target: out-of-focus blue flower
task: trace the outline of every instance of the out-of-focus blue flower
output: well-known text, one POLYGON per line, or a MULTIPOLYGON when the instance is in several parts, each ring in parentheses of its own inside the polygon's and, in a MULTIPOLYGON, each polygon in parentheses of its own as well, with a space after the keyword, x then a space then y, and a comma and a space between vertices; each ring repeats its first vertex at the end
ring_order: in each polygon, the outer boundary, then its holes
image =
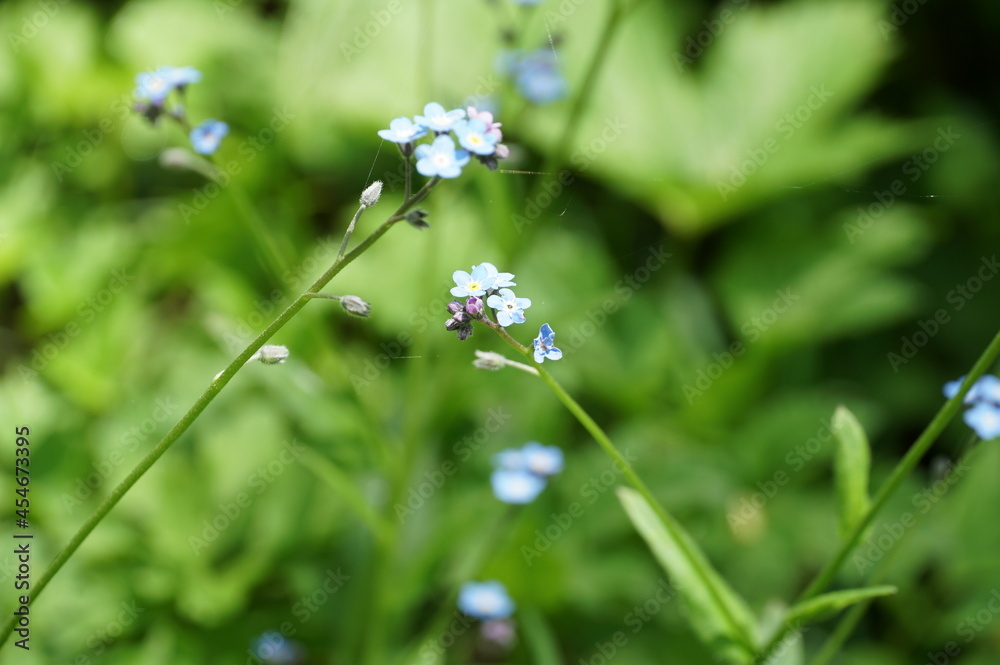
MULTIPOLYGON (((956 380, 945 383, 943 387, 943 394, 948 399, 952 399, 957 394, 962 382, 966 379, 964 375, 956 380)), ((967 394, 966 401, 968 398, 968 392, 967 394)))
POLYGON ((543 48, 522 55, 515 60, 512 68, 514 77, 519 91, 524 98, 537 105, 545 105, 559 100, 565 97, 567 93, 567 84, 559 69, 554 50, 543 48))
POLYGON ((271 630, 266 632, 253 641, 251 649, 256 658, 267 665, 290 665, 301 662, 301 650, 297 643, 287 639, 281 632, 271 630))
POLYGON ((177 67, 167 68, 170 70, 166 75, 173 87, 181 89, 187 85, 197 83, 202 80, 202 76, 201 72, 189 66, 177 67))
POLYGON ((524 453, 521 449, 505 449, 493 456, 492 460, 495 467, 505 470, 527 470, 527 465, 524 453))
POLYGON ((483 582, 468 582, 463 585, 460 590, 457 603, 460 610, 467 615, 484 620, 503 619, 510 617, 515 609, 515 603, 510 597, 504 585, 500 581, 491 580, 483 582))
POLYGON ((546 359, 553 360, 557 360, 563 357, 562 351, 554 345, 555 334, 547 322, 540 327, 539 334, 533 341, 535 362, 542 363, 546 359))
POLYGON ((412 142, 426 135, 428 130, 420 124, 413 123, 408 117, 397 117, 390 122, 389 129, 378 130, 378 134, 382 139, 399 144, 404 145, 412 142))
POLYGON ((516 286, 516 283, 512 281, 514 274, 506 272, 501 273, 492 263, 484 262, 479 265, 486 268, 489 276, 494 278, 493 288, 507 288, 516 286))
POLYGON ((147 100, 154 105, 160 106, 174 86, 170 77, 173 67, 162 67, 152 72, 144 72, 137 75, 135 80, 137 86, 133 96, 147 100))
POLYGON ((546 484, 545 479, 527 471, 519 470, 497 469, 491 475, 491 483, 494 494, 500 501, 511 504, 526 504, 534 500, 544 488, 546 484))
POLYGON ((448 132, 455 128, 457 122, 466 117, 466 112, 462 109, 457 109, 445 111, 444 107, 437 103, 431 102, 424 106, 424 115, 416 115, 414 119, 416 123, 430 130, 437 132, 448 132))
MULTIPOLYGON (((988 374, 980 377, 970 388, 963 400, 964 404, 972 404, 981 401, 986 401, 1000 406, 1000 378, 988 374)), ((962 376, 958 380, 947 382, 942 389, 946 398, 950 399, 955 396, 966 377, 962 376)))
POLYGON ((541 477, 547 477, 563 471, 564 460, 562 450, 556 446, 545 446, 538 442, 531 441, 522 446, 521 452, 526 470, 541 477))
POLYGON ((216 152, 222 140, 229 133, 229 126, 224 122, 209 118, 190 131, 190 139, 195 151, 200 154, 209 155, 216 152))
POLYGON ((437 137, 431 145, 420 145, 416 147, 415 154, 418 160, 416 166, 418 172, 427 177, 437 176, 448 179, 458 177, 461 173, 461 167, 465 166, 470 160, 468 152, 463 149, 456 150, 453 139, 449 136, 442 135, 437 137))
POLYGON ((463 147, 473 153, 480 155, 490 155, 494 153, 498 137, 494 134, 488 133, 486 124, 481 120, 476 119, 472 120, 463 120, 456 124, 455 133, 463 147))
POLYGON ((517 298, 511 289, 504 288, 499 290, 499 295, 490 295, 486 304, 497 311, 497 321, 501 326, 506 327, 516 323, 524 323, 526 319, 524 315, 523 310, 531 306, 531 299, 523 298, 517 298))
POLYGON ((979 438, 986 440, 990 440, 1000 437, 1000 407, 986 402, 978 402, 964 413, 964 419, 967 425, 974 430, 979 438))
POLYGON ((494 287, 495 278, 490 275, 485 263, 478 266, 474 266, 471 273, 460 270, 454 271, 453 276, 456 286, 451 288, 450 292, 454 297, 484 296, 487 290, 494 287))
POLYGON ((502 140, 502 132, 500 128, 503 124, 499 122, 494 122, 494 117, 492 112, 487 110, 479 110, 475 107, 469 106, 467 109, 467 115, 470 121, 477 119, 482 121, 486 128, 486 133, 496 136, 497 141, 502 140))

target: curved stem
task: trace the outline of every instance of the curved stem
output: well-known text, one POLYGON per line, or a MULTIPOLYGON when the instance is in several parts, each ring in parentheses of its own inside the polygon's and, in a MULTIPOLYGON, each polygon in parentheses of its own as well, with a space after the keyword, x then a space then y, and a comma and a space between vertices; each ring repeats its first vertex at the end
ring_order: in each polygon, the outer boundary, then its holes
POLYGON ((946 402, 897 465, 878 491, 863 519, 859 520, 845 540, 837 554, 821 571, 813 581, 800 595, 797 602, 809 599, 826 589, 832 582, 844 561, 858 544, 877 514, 882 509, 904 480, 913 470, 954 416, 960 411, 964 397, 973 384, 996 360, 1000 352, 1000 333, 998 333, 984 351, 964 380, 957 394, 946 402))
MULTIPOLYGON (((353 250, 337 260, 302 294, 298 297, 282 312, 215 378, 194 404, 156 445, 107 496, 62 549, 34 585, 29 605, 33 604, 49 583, 90 534, 132 487, 152 466, 187 430, 251 356, 280 329, 335 276, 387 232, 389 228, 403 217, 408 209, 427 195, 440 179, 434 177, 413 198, 404 201, 396 211, 353 250)), ((11 616, 0 633, 0 645, 6 642, 16 626, 17 616, 11 616)))

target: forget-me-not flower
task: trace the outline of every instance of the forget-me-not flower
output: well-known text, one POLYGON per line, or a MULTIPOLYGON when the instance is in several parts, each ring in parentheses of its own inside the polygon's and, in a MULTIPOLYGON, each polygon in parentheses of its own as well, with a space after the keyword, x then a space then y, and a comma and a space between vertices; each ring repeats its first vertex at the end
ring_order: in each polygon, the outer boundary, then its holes
POLYGON ((991 440, 1000 437, 1000 407, 990 403, 984 402, 978 402, 964 413, 964 419, 967 425, 974 430, 979 438, 986 440, 991 440))
POLYGON ((520 451, 525 469, 541 477, 550 476, 563 471, 564 460, 562 450, 556 446, 545 446, 538 442, 533 441, 525 444, 520 451))
POLYGON ((174 86, 170 78, 173 67, 161 67, 154 72, 144 72, 137 75, 135 80, 137 86, 134 93, 135 97, 147 100, 151 103, 158 106, 162 104, 164 100, 174 86))
POLYGON ((378 134, 382 139, 402 145, 408 144, 426 135, 428 131, 426 127, 413 122, 407 117, 397 117, 390 122, 389 129, 378 130, 378 134))
POLYGON ((190 139, 195 151, 200 154, 209 155, 215 153, 224 137, 229 133, 229 126, 224 122, 209 118, 190 131, 190 139))
POLYGON ((542 363, 545 359, 554 360, 561 359, 563 355, 561 350, 554 345, 555 334, 547 322, 540 327, 539 334, 533 341, 535 362, 542 363))
POLYGON ((457 602, 459 608, 463 613, 482 620, 503 619, 510 617, 514 612, 515 604, 508 594, 503 584, 498 581, 492 580, 483 582, 467 582, 461 587, 457 602))
POLYGON ((456 123, 467 115, 463 109, 457 109, 445 111, 444 107, 437 103, 431 102, 424 106, 424 115, 415 115, 414 121, 430 130, 441 133, 450 131, 455 128, 456 123))
POLYGON ((514 274, 506 272, 501 273, 492 263, 484 262, 479 265, 486 268, 489 276, 494 278, 493 288, 507 288, 516 286, 516 283, 512 281, 514 274))
POLYGON ((542 105, 557 101, 566 96, 567 90, 566 81, 559 70, 555 54, 551 49, 543 48, 525 54, 518 58, 514 67, 515 80, 519 91, 524 98, 537 105, 542 105))
POLYGON ((469 120, 480 120, 485 124, 487 134, 494 135, 498 141, 502 140, 502 132, 500 128, 503 124, 499 122, 494 122, 494 117, 491 111, 483 110, 479 110, 474 107, 470 106, 467 109, 467 115, 469 120))
POLYGON ((495 277, 491 276, 485 263, 478 266, 474 266, 471 273, 460 270, 454 271, 453 276, 456 286, 451 288, 450 292, 454 297, 484 296, 487 290, 493 288, 495 283, 495 277))
POLYGON ((200 82, 202 78, 201 72, 189 66, 183 67, 176 67, 166 68, 171 71, 165 73, 172 86, 178 89, 182 89, 187 85, 200 82))
POLYGON ((455 133, 462 147, 478 155, 492 155, 495 151, 495 145, 498 140, 496 135, 488 133, 486 125, 482 120, 476 119, 472 120, 463 120, 456 124, 455 133))
POLYGON ((416 166, 418 172, 427 177, 436 176, 449 179, 458 177, 461 173, 461 167, 466 165, 470 159, 468 152, 463 149, 456 150, 453 139, 449 136, 442 135, 437 137, 431 145, 420 145, 416 147, 415 154, 418 160, 416 166))
POLYGON ((497 310, 497 321, 501 326, 506 327, 516 323, 523 323, 526 321, 523 310, 531 306, 531 299, 523 298, 517 298, 513 292, 509 288, 504 288, 499 290, 499 295, 491 295, 487 300, 487 305, 496 310, 497 310))
POLYGON ((546 485, 545 479, 525 470, 496 469, 491 475, 491 483, 495 497, 504 503, 515 504, 523 504, 530 503, 539 495, 546 485))

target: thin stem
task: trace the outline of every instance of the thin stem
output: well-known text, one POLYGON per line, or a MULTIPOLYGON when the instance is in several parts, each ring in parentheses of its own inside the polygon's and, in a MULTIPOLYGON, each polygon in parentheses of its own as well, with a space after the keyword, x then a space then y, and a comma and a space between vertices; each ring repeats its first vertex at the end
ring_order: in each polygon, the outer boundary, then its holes
POLYGON ((404 200, 408 200, 410 198, 412 183, 412 166, 411 159, 409 154, 404 154, 405 171, 404 172, 404 200))
POLYGON ((799 596, 798 602, 809 599, 826 589, 832 582, 844 561, 858 544, 878 512, 882 509, 904 480, 913 470, 951 420, 961 409, 964 396, 976 380, 988 370, 1000 354, 1000 332, 991 342, 969 372, 956 395, 945 403, 895 468, 876 494, 870 507, 863 518, 856 524, 836 555, 821 571, 813 581, 799 596))
MULTIPOLYGON (((426 195, 441 179, 433 178, 411 199, 405 200, 395 212, 353 250, 337 260, 302 294, 298 297, 282 312, 217 376, 194 404, 156 445, 109 494, 57 555, 35 584, 29 606, 35 603, 48 584, 96 527, 132 487, 192 424, 254 353, 304 307, 306 303, 343 269, 364 252, 404 216, 406 211, 426 195)), ((6 642, 16 626, 17 617, 13 616, 4 626, 0 636, 0 645, 6 642)))
POLYGON ((338 252, 337 261, 339 261, 344 255, 350 238, 354 230, 356 224, 366 207, 365 205, 361 205, 354 215, 346 231, 338 252))

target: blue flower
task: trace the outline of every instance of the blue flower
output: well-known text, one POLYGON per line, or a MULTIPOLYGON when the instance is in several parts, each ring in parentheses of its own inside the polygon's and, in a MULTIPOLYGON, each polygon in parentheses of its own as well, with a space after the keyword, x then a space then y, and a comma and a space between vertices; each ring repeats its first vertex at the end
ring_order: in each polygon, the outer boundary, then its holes
POLYGON ((545 446, 538 442, 531 441, 525 444, 520 451, 526 468, 530 472, 541 477, 547 477, 563 471, 564 461, 562 450, 556 446, 545 446))
POLYGON ((522 449, 506 449, 493 456, 493 463, 498 469, 505 470, 515 470, 522 471, 527 469, 527 464, 525 455, 522 449))
POLYGON ((474 582, 468 582, 463 585, 460 590, 457 603, 460 610, 467 615, 484 620, 509 618, 514 612, 515 604, 508 594, 503 584, 498 581, 491 580, 480 583, 474 582))
POLYGON ((413 123, 408 117, 397 117, 390 122, 389 129, 378 130, 378 134, 382 139, 399 144, 404 145, 412 142, 426 135, 428 130, 423 126, 413 123))
POLYGON ((175 84, 170 79, 173 67, 161 67, 153 72, 144 72, 137 75, 135 80, 137 85, 134 96, 138 98, 145 99, 155 105, 160 106, 175 84))
POLYGON ((487 300, 487 305, 496 310, 497 310, 497 321, 501 326, 506 327, 514 323, 524 323, 526 319, 524 315, 523 310, 531 306, 531 299, 523 298, 517 298, 511 289, 504 288, 499 290, 499 295, 491 295, 487 300))
POLYGON ((480 119, 460 121, 455 128, 455 133, 463 147, 473 153, 480 155, 490 155, 494 153, 498 138, 495 134, 487 132, 487 125, 480 119))
POLYGON ((540 49, 519 57, 513 67, 516 83, 519 91, 524 98, 537 105, 542 105, 558 101, 567 95, 567 84, 558 67, 555 54, 551 49, 540 49))
POLYGON ((547 322, 540 327, 539 336, 533 340, 534 350, 534 361, 541 364, 546 359, 553 360, 557 360, 563 357, 562 351, 554 345, 555 334, 547 322))
POLYGON ((294 642, 287 640, 283 634, 277 631, 272 630, 264 633, 255 640, 251 647, 254 656, 260 661, 268 665, 289 665, 300 661, 301 651, 298 645, 294 642))
POLYGON ((545 479, 525 470, 498 469, 492 472, 490 479, 494 494, 500 501, 511 504, 524 504, 529 503, 535 499, 545 487, 546 483, 545 479))
MULTIPOLYGON (((966 404, 971 404, 982 401, 1000 405, 1000 378, 988 374, 980 377, 971 387, 962 401, 966 404)), ((962 382, 966 379, 964 375, 957 380, 946 383, 943 388, 943 393, 949 400, 957 394, 962 382)))
POLYGON ((458 177, 461 173, 461 167, 467 164, 470 158, 468 152, 462 149, 456 150, 454 142, 451 137, 442 135, 437 137, 431 145, 421 145, 416 147, 415 154, 418 160, 416 166, 418 172, 425 176, 436 176, 449 179, 458 177))
POLYGON ((504 288, 516 286, 516 282, 510 281, 514 278, 514 274, 505 272, 501 274, 493 264, 486 262, 479 264, 488 270, 488 275, 494 278, 493 288, 504 288))
POLYGON ((188 67, 170 68, 166 68, 170 70, 166 75, 169 81, 175 88, 182 89, 184 86, 200 82, 202 78, 202 73, 192 67, 188 67))
POLYGON ((471 274, 462 270, 458 270, 453 273, 453 280, 457 283, 455 287, 451 288, 450 292, 454 297, 484 296, 488 289, 493 288, 495 279, 492 275, 491 277, 485 265, 473 266, 471 274))
POLYGON ((190 139, 194 148, 195 152, 205 155, 213 154, 218 148, 222 140, 229 133, 229 126, 224 122, 218 120, 210 119, 203 122, 192 130, 190 134, 190 139))
POLYGON ((967 425, 974 430, 979 437, 984 440, 990 440, 1000 437, 1000 407, 984 402, 979 402, 969 409, 964 414, 964 419, 967 425))
POLYGON ((424 115, 416 115, 414 119, 416 123, 428 129, 441 133, 450 131, 455 128, 456 123, 466 117, 466 111, 462 109, 457 109, 449 111, 445 111, 444 107, 437 103, 432 102, 424 106, 424 115))

